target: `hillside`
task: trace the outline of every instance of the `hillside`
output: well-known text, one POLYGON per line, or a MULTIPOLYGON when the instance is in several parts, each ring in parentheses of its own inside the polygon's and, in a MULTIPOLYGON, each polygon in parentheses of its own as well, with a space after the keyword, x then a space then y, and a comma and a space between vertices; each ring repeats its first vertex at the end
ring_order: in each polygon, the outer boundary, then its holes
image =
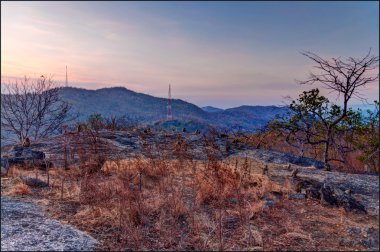
POLYGON ((212 120, 219 124, 224 124, 222 125, 230 129, 239 129, 247 131, 258 129, 266 125, 271 119, 275 118, 276 114, 282 114, 289 110, 285 107, 269 106, 239 106, 241 107, 232 108, 219 112, 212 113, 211 116, 212 120))
MULTIPOLYGON (((122 87, 106 88, 95 90, 89 90, 69 87, 67 88, 62 88, 61 93, 62 98, 72 104, 74 112, 79 113, 81 119, 87 119, 88 116, 93 113, 99 113, 105 116, 109 116, 113 115, 118 116, 127 115, 130 117, 146 122, 165 118, 166 114, 166 109, 167 103, 166 99, 135 92, 122 87)), ((173 99, 172 104, 173 116, 177 117, 181 119, 194 117, 195 118, 204 119, 208 116, 202 109, 190 103, 177 99, 173 99)))
POLYGON ((203 109, 203 110, 207 112, 213 113, 214 112, 220 112, 224 110, 222 109, 211 106, 206 106, 201 108, 203 109))
MULTIPOLYGON (((60 90, 62 98, 73 105, 73 112, 79 114, 79 120, 86 120, 88 116, 94 113, 99 113, 106 117, 113 115, 119 116, 126 115, 139 121, 151 124, 157 124, 156 122, 166 118, 167 99, 149 95, 132 91, 122 87, 106 88, 95 90, 90 90, 68 87, 60 90)), ((196 128, 193 124, 199 124, 200 128, 204 129, 206 125, 211 125, 226 129, 231 129, 254 130, 263 126, 278 113, 284 113, 287 108, 272 106, 243 106, 224 110, 208 106, 203 108, 179 99, 173 99, 172 104, 173 118, 180 121, 192 122, 192 128, 196 128)))

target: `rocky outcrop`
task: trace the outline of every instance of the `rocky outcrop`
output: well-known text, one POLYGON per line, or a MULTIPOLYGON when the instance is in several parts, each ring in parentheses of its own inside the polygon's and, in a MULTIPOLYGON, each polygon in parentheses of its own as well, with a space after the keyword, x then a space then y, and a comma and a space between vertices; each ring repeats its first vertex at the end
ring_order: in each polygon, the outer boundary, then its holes
MULTIPOLYGON (((100 130, 96 136, 99 146, 106 146, 107 150, 111 150, 107 154, 107 159, 133 158, 139 155, 148 154, 144 147, 149 146, 149 155, 153 157, 164 154, 168 158, 176 158, 173 154, 176 143, 181 139, 191 146, 191 154, 194 159, 208 159, 205 150, 205 142, 204 135, 195 133, 171 132, 146 132, 136 129, 128 131, 118 131, 100 130)), ((78 147, 88 150, 90 146, 83 145, 84 134, 76 132, 69 132, 66 139, 64 135, 52 137, 47 140, 32 143, 30 147, 14 146, 6 146, 2 147, 2 156, 7 155, 12 164, 22 164, 26 161, 35 160, 39 160, 44 155, 46 159, 58 167, 63 167, 64 142, 67 142, 67 150, 70 157, 69 162, 75 163, 79 161, 78 152, 78 147)), ((219 150, 215 152, 216 157, 222 159, 229 155, 238 153, 238 152, 252 148, 238 141, 233 141, 226 135, 221 134, 212 141, 219 150)))
POLYGON ((31 178, 27 176, 22 176, 22 182, 31 187, 47 187, 48 185, 48 183, 36 178, 31 178))
POLYGON ((261 161, 266 163, 283 164, 291 164, 301 166, 312 166, 320 169, 325 167, 325 163, 311 158, 292 155, 293 154, 284 153, 270 150, 258 149, 253 149, 255 150, 250 150, 239 152, 237 155, 241 157, 246 157, 261 161))
POLYGON ((298 193, 299 196, 304 197, 320 200, 321 204, 339 207, 343 207, 347 211, 352 211, 360 213, 367 213, 366 207, 363 204, 353 197, 351 187, 343 187, 339 185, 335 185, 326 180, 324 183, 309 179, 296 179, 295 187, 297 191, 302 193, 298 193))
POLYGON ((357 174, 351 174, 334 171, 327 171, 319 168, 318 164, 323 163, 312 159, 304 158, 297 159, 288 154, 265 150, 249 150, 230 156, 251 159, 263 163, 263 166, 270 164, 269 175, 272 180, 279 183, 283 183, 288 178, 291 182, 296 192, 305 196, 298 195, 289 197, 294 199, 311 198, 318 200, 323 204, 336 207, 342 207, 349 211, 354 211, 378 216, 379 212, 379 177, 375 175, 357 174))
POLYGON ((355 246, 359 244, 369 248, 367 249, 370 251, 379 251, 379 231, 372 227, 348 227, 346 231, 350 236, 350 238, 348 239, 342 239, 339 241, 341 245, 348 246, 355 246))
POLYGON ((49 219, 44 213, 42 208, 30 202, 25 202, 1 196, 1 250, 8 251, 90 251, 96 248, 98 241, 89 235, 69 225, 63 224, 56 220, 49 219))
POLYGON ((31 147, 25 147, 17 145, 12 147, 11 146, 10 150, 3 154, 2 152, 1 162, 2 166, 6 164, 7 162, 9 167, 13 165, 24 165, 28 163, 36 165, 44 165, 45 154, 41 151, 35 150, 31 147))

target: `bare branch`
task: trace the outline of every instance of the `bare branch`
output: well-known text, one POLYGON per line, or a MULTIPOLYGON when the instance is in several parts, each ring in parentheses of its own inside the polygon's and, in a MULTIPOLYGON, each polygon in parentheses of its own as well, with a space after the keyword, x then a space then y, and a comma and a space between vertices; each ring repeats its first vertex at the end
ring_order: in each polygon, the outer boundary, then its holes
POLYGON ((70 105, 62 100, 59 95, 59 88, 57 88, 51 78, 47 78, 42 75, 38 80, 32 81, 26 77, 20 81, 17 80, 13 83, 9 83, 5 88, 4 93, 1 94, 1 123, 4 130, 11 132, 18 136, 20 141, 27 137, 33 137, 35 140, 56 133, 62 124, 72 119, 69 116, 70 105))

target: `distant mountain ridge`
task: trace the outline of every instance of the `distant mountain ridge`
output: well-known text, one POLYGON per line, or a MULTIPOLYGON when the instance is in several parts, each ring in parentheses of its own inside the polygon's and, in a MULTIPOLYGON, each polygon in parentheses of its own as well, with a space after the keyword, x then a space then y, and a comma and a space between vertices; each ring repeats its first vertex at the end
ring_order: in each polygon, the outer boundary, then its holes
MULTIPOLYGON (((88 116, 94 113, 99 113, 106 117, 111 116, 121 116, 125 115, 138 121, 154 125, 159 121, 165 120, 167 111, 167 99, 136 92, 123 87, 104 88, 95 90, 89 90, 71 87, 65 87, 60 89, 60 97, 72 105, 73 113, 79 114, 79 120, 86 120, 88 116)), ((287 107, 267 106, 242 106, 225 110, 216 108, 209 106, 201 108, 191 103, 178 99, 172 99, 172 103, 173 119, 185 122, 184 125, 192 124, 192 129, 197 122, 203 129, 205 124, 224 129, 238 129, 248 131, 254 130, 262 127, 269 121, 274 118, 276 114, 281 114, 287 111, 287 107)))
POLYGON ((220 112, 224 110, 222 109, 211 106, 206 106, 201 108, 203 109, 203 110, 207 112, 213 113, 214 112, 220 112))
MULTIPOLYGON (((155 97, 150 95, 135 92, 122 87, 105 88, 94 90, 89 90, 69 87, 65 87, 60 90, 61 97, 68 102, 73 105, 74 111, 79 113, 81 119, 86 119, 90 114, 99 113, 106 117, 112 115, 119 116, 126 115, 137 118, 142 121, 151 121, 161 119, 166 117, 167 105, 167 99, 155 97)), ((173 99, 172 104, 173 116, 181 118, 181 119, 189 117, 202 118, 206 118, 207 114, 200 108, 190 103, 177 99, 173 99)))
POLYGON ((251 106, 246 105, 238 107, 227 109, 223 111, 219 112, 213 113, 211 115, 212 120, 216 122, 217 124, 221 124, 230 129, 248 131, 259 129, 265 126, 270 120, 274 119, 277 114, 284 114, 288 111, 288 107, 268 106, 251 106))

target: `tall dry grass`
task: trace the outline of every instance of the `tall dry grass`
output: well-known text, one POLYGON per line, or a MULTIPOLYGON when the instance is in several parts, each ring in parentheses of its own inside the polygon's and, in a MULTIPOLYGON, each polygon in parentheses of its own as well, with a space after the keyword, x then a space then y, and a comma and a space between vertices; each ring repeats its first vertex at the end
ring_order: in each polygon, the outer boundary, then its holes
MULTIPOLYGON (((57 169, 50 169, 51 184, 45 196, 60 202, 75 202, 80 206, 69 216, 72 223, 89 232, 102 242, 102 250, 264 250, 280 247, 275 236, 281 236, 284 241, 289 237, 296 240, 300 233, 293 226, 294 219, 284 219, 284 213, 292 215, 286 196, 293 191, 289 180, 282 186, 275 183, 262 171, 262 165, 246 158, 222 159, 221 157, 226 150, 218 146, 216 136, 211 135, 204 138, 202 150, 206 158, 197 160, 195 154, 199 146, 194 146, 186 140, 184 136, 179 134, 174 139, 169 137, 160 142, 150 140, 155 136, 148 132, 140 135, 144 151, 132 159, 124 159, 120 155, 98 139, 94 140, 92 134, 90 139, 82 139, 70 142, 78 145, 68 146, 77 161, 69 160, 68 164, 69 170, 57 169), (274 207, 268 207, 267 200, 274 199, 280 195, 280 199, 274 207), (109 148, 107 152, 98 153, 107 159, 97 157, 96 150, 109 148), (266 226, 267 221, 272 227, 266 226)), ((23 172, 16 168, 9 173, 18 176, 23 172)))
MULTIPOLYGON (((272 191, 285 192, 286 190, 272 183, 267 176, 251 172, 247 159, 240 162, 231 163, 220 159, 222 152, 212 136, 204 139, 205 151, 207 158, 203 160, 196 160, 193 153, 196 147, 186 142, 182 135, 178 135, 175 142, 153 143, 148 143, 147 136, 142 135, 143 148, 142 155, 130 160, 114 160, 105 161, 100 169, 83 166, 80 167, 94 172, 84 172, 79 182, 79 200, 82 206, 80 211, 74 216, 85 225, 103 229, 107 227, 115 236, 112 249, 126 248, 139 250, 156 249, 185 250, 189 249, 204 250, 213 250, 246 249, 256 245, 262 245, 258 236, 251 229, 250 221, 264 209, 264 197, 268 196, 272 191)), ((86 162, 87 166, 96 166, 96 163, 86 162)))
MULTIPOLYGON (((46 191, 46 197, 61 202, 78 202, 79 207, 71 218, 75 224, 92 233, 107 244, 106 249, 115 250, 246 250, 256 246, 264 246, 258 231, 252 229, 252 221, 265 211, 265 198, 270 196, 273 191, 285 193, 286 189, 272 183, 266 175, 254 173, 248 160, 224 160, 220 158, 225 150, 220 148, 216 142, 216 137, 212 135, 204 138, 204 151, 206 158, 202 160, 194 158, 197 147, 188 142, 183 135, 178 134, 173 142, 173 137, 160 142, 148 140, 152 133, 141 133, 140 138, 143 145, 143 152, 132 159, 124 159, 110 148, 102 153, 94 151, 108 149, 107 144, 101 141, 95 133, 81 133, 77 135, 82 138, 66 142, 73 144, 67 146, 70 156, 77 159, 68 159, 67 169, 50 169, 50 187, 46 191)), ((27 189, 19 186, 14 189, 18 193, 27 193, 27 189)), ((13 172, 17 177, 21 172, 14 168, 13 172)))

